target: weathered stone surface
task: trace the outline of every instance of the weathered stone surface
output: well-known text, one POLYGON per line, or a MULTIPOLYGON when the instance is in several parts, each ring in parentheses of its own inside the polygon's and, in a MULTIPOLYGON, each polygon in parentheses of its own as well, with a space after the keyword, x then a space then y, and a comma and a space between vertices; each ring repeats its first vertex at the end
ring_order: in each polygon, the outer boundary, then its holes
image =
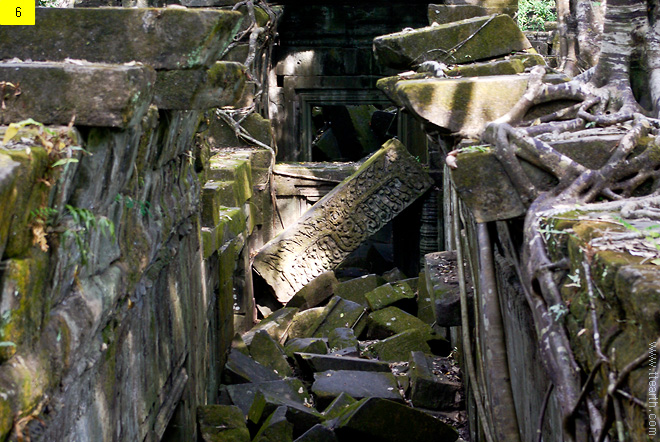
POLYGON ((328 312, 326 307, 316 307, 296 313, 287 332, 287 336, 290 338, 308 338, 312 337, 314 330, 318 325, 322 318, 326 316, 328 312))
POLYGON ((378 341, 371 346, 370 351, 381 360, 390 361, 404 361, 409 360, 411 351, 421 351, 427 353, 437 353, 441 355, 447 355, 451 350, 451 346, 447 340, 434 333, 429 333, 428 329, 414 329, 405 331, 385 339, 378 341))
POLYGON ((440 78, 398 81, 391 90, 383 89, 396 102, 404 106, 421 119, 452 131, 474 138, 481 133, 487 123, 505 114, 520 98, 526 89, 529 78, 528 74, 527 75, 501 76, 454 79, 444 79, 440 78))
POLYGON ((17 196, 14 184, 14 182, 18 175, 20 164, 14 161, 8 156, 0 153, 0 199, 3 203, 3 209, 0 213, 0 257, 2 257, 4 252, 5 247, 8 240, 8 235, 13 215, 12 209, 17 196))
MULTIPOLYGON (((455 268, 456 264, 456 253, 450 251, 446 252, 438 252, 425 255, 425 264, 426 286, 429 291, 434 313, 435 319, 438 325, 448 327, 457 326, 461 326, 461 312, 459 288, 457 276, 455 268)), ((470 291, 470 298, 472 294, 470 291)))
POLYGON ((356 400, 346 393, 343 392, 330 403, 322 413, 326 419, 326 420, 330 420, 340 416, 345 410, 349 406, 357 402, 356 400))
POLYGON ((359 347, 359 343, 356 337, 353 329, 344 327, 338 327, 330 332, 328 335, 328 345, 332 351, 348 349, 353 351, 357 351, 359 347))
POLYGON ((250 409, 258 392, 277 398, 288 403, 294 402, 302 405, 306 402, 310 402, 311 398, 303 384, 299 379, 293 378, 289 378, 284 380, 271 381, 258 383, 246 383, 230 385, 226 386, 227 393, 231 402, 240 408, 244 415, 248 415, 250 409))
POLYGON ((295 355, 298 365, 305 370, 316 373, 331 370, 340 371, 338 370, 380 372, 391 372, 388 363, 381 361, 347 356, 323 355, 304 353, 296 353, 295 355))
POLYGON ((496 57, 531 48, 530 43, 509 15, 497 15, 486 17, 477 17, 438 26, 431 26, 410 31, 404 31, 375 38, 373 44, 376 57, 382 65, 394 68, 404 69, 432 60, 451 64, 471 62, 496 57))
POLYGON ((431 324, 435 322, 435 315, 431 296, 428 291, 427 287, 426 274, 425 272, 421 272, 419 278, 418 291, 417 296, 418 310, 416 316, 427 324, 431 324))
POLYGON ((339 283, 336 278, 334 272, 331 270, 321 274, 312 280, 296 293, 286 305, 290 307, 297 307, 303 309, 315 307, 332 296, 336 287, 339 283))
POLYGON ((432 361, 422 352, 412 352, 409 366, 410 386, 410 398, 414 406, 434 410, 447 410, 455 407, 457 403, 456 398, 456 394, 461 390, 461 384, 450 380, 440 372, 433 372, 432 361))
POLYGON ((476 17, 487 16, 495 14, 506 14, 513 17, 517 11, 516 5, 508 7, 506 5, 496 6, 485 6, 474 4, 428 4, 428 14, 429 24, 437 23, 442 24, 450 23, 476 17))
POLYGON ((431 184, 431 180, 402 144, 396 140, 390 140, 376 153, 365 162, 355 174, 324 197, 297 222, 264 246, 254 260, 254 268, 274 289, 280 302, 286 302, 301 288, 315 277, 339 264, 369 236, 374 233, 423 193, 431 184))
POLYGON ((362 305, 334 296, 324 309, 324 313, 312 328, 313 331, 312 336, 317 337, 326 337, 338 327, 345 327, 354 329, 355 335, 359 336, 366 325, 365 309, 362 305))
POLYGON ((216 405, 205 405, 197 408, 197 415, 200 437, 205 442, 250 442, 250 435, 245 421, 245 417, 242 411, 236 406, 216 405))
POLYGON ((319 403, 329 403, 343 392, 356 399, 360 399, 368 397, 378 397, 403 402, 403 399, 400 394, 396 380, 391 373, 375 372, 350 371, 346 370, 340 371, 328 370, 330 371, 314 373, 314 382, 311 389, 318 399, 319 403))
POLYGON ((454 442, 458 437, 457 431, 448 425, 423 412, 392 401, 380 398, 368 398, 351 407, 351 410, 339 418, 335 430, 340 440, 374 440, 389 442, 398 442, 402 441, 417 442, 435 441, 440 442, 454 442))
POLYGON ((390 283, 396 282, 407 278, 407 276, 398 268, 396 267, 386 272, 382 275, 385 280, 390 283))
POLYGON ((107 63, 128 63, 138 61, 157 69, 186 69, 203 66, 209 67, 232 39, 242 19, 242 15, 234 11, 147 8, 143 9, 121 8, 36 8, 36 26, 6 27, 0 28, 0 41, 4 42, 0 50, 0 60, 17 57, 22 60, 45 61, 62 61, 66 58, 107 63), (25 44, 25 42, 38 42, 38 44, 25 44))
POLYGON ((421 329, 431 333, 430 326, 414 316, 396 307, 391 306, 374 312, 369 314, 368 329, 368 336, 376 339, 385 338, 412 329, 421 329))
POLYGON ((300 403, 276 396, 271 394, 258 391, 255 396, 251 407, 248 413, 248 419, 255 424, 259 425, 276 409, 282 406, 286 407, 286 419, 294 425, 294 434, 300 434, 321 422, 322 416, 318 411, 313 408, 309 402, 300 403))
MULTIPOLYGON (((230 127, 219 117, 215 115, 209 115, 209 127, 207 135, 210 143, 214 146, 222 146, 223 148, 238 147, 246 148, 245 146, 250 144, 241 139, 237 138, 233 128, 230 127)), ((242 122, 241 126, 254 138, 258 141, 266 145, 271 146, 273 142, 272 126, 270 120, 264 118, 257 113, 252 113, 242 122)), ((230 154, 236 151, 232 149, 223 149, 223 154, 230 154)), ((271 163, 266 164, 262 163, 259 165, 255 164, 254 167, 267 167, 271 163)), ((238 107, 241 103, 236 104, 238 107)))
POLYGON ((445 74, 449 77, 474 77, 481 76, 504 75, 515 75, 523 73, 525 71, 525 67, 523 63, 520 59, 507 59, 488 62, 468 64, 464 65, 458 65, 446 71, 445 74))
POLYGON ((260 364, 236 349, 231 349, 223 374, 226 379, 236 383, 247 382, 254 383, 279 380, 282 378, 275 371, 260 364))
POLYGON ((374 311, 393 305, 408 311, 416 306, 415 299, 415 292, 405 283, 389 284, 389 283, 379 287, 365 295, 368 303, 371 310, 374 311))
POLYGON ((232 106, 240 99, 245 88, 246 76, 245 66, 235 62, 217 62, 209 69, 164 70, 158 71, 153 100, 154 104, 160 109, 169 109, 188 110, 197 109, 204 110, 217 107, 232 106))
POLYGON ((7 82, 19 86, 18 94, 9 92, 3 101, 3 109, 0 115, 0 124, 7 124, 31 118, 45 124, 56 124, 67 125, 75 115, 76 124, 92 126, 124 127, 138 123, 145 114, 152 98, 156 74, 149 66, 118 66, 94 64, 9 62, 0 64, 0 82, 7 82))
POLYGON ((250 354, 253 359, 264 366, 271 369, 281 376, 286 377, 291 376, 293 372, 287 361, 284 351, 280 344, 271 337, 264 329, 254 335, 249 347, 250 354))
POLYGON ((335 295, 347 300, 351 300, 364 306, 368 306, 365 295, 379 286, 385 284, 386 280, 379 275, 371 274, 356 278, 342 282, 335 288, 335 295))
POLYGON ((262 320, 259 324, 243 335, 244 342, 249 345, 255 333, 261 330, 265 330, 275 339, 279 341, 285 334, 290 323, 298 310, 297 308, 282 308, 266 318, 262 320))
POLYGON ((333 431, 325 426, 320 424, 318 424, 311 428, 293 442, 338 442, 338 441, 333 431))
POLYGON ((294 353, 299 352, 317 354, 328 354, 328 347, 325 338, 295 338, 287 341, 284 349, 286 353, 290 358, 294 358, 294 353))
POLYGON ((286 420, 286 414, 287 408, 283 406, 280 406, 269 416, 253 439, 254 442, 293 442, 293 424, 286 420))

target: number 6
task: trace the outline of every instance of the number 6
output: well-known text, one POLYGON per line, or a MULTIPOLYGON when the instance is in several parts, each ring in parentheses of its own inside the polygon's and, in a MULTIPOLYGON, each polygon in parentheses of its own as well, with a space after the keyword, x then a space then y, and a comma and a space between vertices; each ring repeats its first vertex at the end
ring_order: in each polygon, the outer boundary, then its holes
POLYGON ((16 17, 21 17, 21 11, 20 9, 22 8, 18 7, 16 9, 16 17))

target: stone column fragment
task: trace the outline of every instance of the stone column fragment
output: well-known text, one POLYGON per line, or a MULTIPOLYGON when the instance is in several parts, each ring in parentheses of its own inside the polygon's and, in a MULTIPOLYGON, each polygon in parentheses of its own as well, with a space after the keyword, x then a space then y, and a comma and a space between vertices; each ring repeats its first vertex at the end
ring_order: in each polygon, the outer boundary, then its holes
POLYGON ((377 231, 431 187, 432 181, 428 175, 398 140, 394 139, 384 144, 382 148, 371 157, 351 176, 325 196, 300 218, 297 223, 291 226, 264 246, 254 259, 254 268, 275 291, 279 301, 285 303, 308 282, 325 271, 333 269, 365 240, 377 231))

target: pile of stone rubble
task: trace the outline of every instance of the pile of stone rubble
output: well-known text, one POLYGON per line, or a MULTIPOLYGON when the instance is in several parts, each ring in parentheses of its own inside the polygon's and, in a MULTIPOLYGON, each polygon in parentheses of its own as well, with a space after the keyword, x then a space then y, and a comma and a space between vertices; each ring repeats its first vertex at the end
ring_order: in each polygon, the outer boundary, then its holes
POLYGON ((463 395, 457 366, 451 357, 451 345, 441 335, 442 329, 434 327, 435 317, 424 277, 408 279, 396 269, 381 276, 372 274, 339 282, 332 271, 321 274, 296 293, 286 306, 270 315, 243 336, 236 336, 224 370, 221 405, 207 405, 198 410, 200 433, 204 441, 349 441, 359 437, 369 441, 454 441, 460 436, 456 429, 465 427, 463 395))

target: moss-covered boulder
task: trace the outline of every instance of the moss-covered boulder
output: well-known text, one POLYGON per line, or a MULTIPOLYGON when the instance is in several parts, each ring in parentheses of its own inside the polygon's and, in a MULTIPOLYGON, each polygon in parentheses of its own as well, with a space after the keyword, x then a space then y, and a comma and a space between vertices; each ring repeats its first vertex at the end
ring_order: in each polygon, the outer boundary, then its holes
POLYGON ((374 311, 393 305, 394 305, 407 311, 416 310, 415 293, 407 283, 399 283, 391 284, 387 283, 364 295, 371 310, 374 311))
POLYGON ((521 51, 531 48, 530 43, 509 15, 497 15, 485 17, 477 17, 450 23, 413 30, 407 30, 375 38, 373 42, 374 51, 378 61, 384 66, 400 69, 406 69, 426 61, 438 61, 451 64, 471 62, 506 55, 516 51, 521 51))
POLYGON ((349 300, 360 304, 364 306, 368 305, 365 295, 375 289, 379 286, 387 282, 380 275, 371 274, 341 282, 335 289, 335 295, 347 300, 349 300))
POLYGON ((261 364, 271 369, 281 376, 286 377, 291 376, 293 372, 286 359, 286 356, 281 345, 270 336, 265 330, 262 330, 255 334, 249 346, 250 354, 252 358, 261 364))
POLYGON ((421 329, 431 333, 431 327, 416 317, 396 307, 391 306, 371 313, 368 318, 368 336, 375 339, 384 338, 412 329, 421 329))

